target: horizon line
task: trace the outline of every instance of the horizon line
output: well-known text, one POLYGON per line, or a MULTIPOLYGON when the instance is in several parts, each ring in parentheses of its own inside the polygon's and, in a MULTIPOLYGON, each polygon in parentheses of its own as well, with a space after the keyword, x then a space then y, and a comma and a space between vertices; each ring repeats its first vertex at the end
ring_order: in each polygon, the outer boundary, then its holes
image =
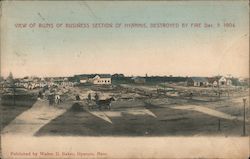
MULTIPOLYGON (((178 75, 170 74, 166 75, 154 74, 148 75, 146 72, 144 75, 132 74, 118 73, 80 73, 68 75, 54 75, 46 76, 30 75, 19 76, 15 77, 12 72, 12 76, 15 78, 33 77, 44 78, 48 78, 65 77, 73 77, 79 75, 86 75, 103 74, 108 74, 112 76, 112 75, 119 74, 117 75, 121 74, 125 76, 123 77, 157 77, 155 76, 162 77, 211 77, 220 76, 229 77, 238 78, 242 77, 245 78, 249 78, 249 76, 234 76, 231 74, 223 75, 225 74, 209 75, 205 75, 207 76, 201 75, 178 75)), ((0 77, 4 78, 4 79, 8 77, 10 75, 4 76, 0 75, 0 77)), ((11 73, 10 71, 9 75, 11 73)))

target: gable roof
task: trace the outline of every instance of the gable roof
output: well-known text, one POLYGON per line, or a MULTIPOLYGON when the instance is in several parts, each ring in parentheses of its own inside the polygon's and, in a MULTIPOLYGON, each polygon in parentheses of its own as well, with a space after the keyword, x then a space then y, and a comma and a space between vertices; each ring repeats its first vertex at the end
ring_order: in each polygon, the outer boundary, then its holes
POLYGON ((230 78, 227 78, 223 76, 213 76, 215 77, 211 77, 207 78, 210 84, 211 83, 212 83, 216 81, 217 83, 222 77, 225 78, 226 80, 230 80, 230 78))

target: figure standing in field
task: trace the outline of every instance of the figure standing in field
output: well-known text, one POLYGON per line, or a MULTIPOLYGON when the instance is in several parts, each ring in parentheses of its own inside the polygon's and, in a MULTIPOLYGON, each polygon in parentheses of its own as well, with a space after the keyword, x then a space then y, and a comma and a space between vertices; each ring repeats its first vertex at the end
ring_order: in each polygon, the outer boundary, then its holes
POLYGON ((96 92, 95 97, 95 101, 99 101, 99 96, 96 92))
POLYGON ((193 93, 191 91, 190 95, 190 99, 193 99, 193 93))
POLYGON ((93 109, 93 106, 91 104, 91 93, 89 93, 88 96, 87 100, 89 107, 89 109, 93 109))
POLYGON ((91 93, 89 93, 88 96, 88 101, 91 101, 91 93))
POLYGON ((39 91, 38 96, 38 98, 42 99, 43 98, 43 94, 42 91, 39 91))
POLYGON ((52 94, 48 95, 49 105, 53 105, 55 100, 54 101, 54 96, 55 95, 52 94))

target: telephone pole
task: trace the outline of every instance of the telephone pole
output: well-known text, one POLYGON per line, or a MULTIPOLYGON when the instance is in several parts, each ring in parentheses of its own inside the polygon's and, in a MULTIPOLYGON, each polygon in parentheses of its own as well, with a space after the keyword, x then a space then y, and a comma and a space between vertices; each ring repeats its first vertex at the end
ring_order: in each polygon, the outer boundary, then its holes
POLYGON ((245 125, 246 121, 246 116, 245 111, 246 113, 245 108, 246 102, 246 98, 243 98, 244 107, 243 114, 244 112, 243 117, 243 136, 247 135, 246 134, 246 129, 245 125))

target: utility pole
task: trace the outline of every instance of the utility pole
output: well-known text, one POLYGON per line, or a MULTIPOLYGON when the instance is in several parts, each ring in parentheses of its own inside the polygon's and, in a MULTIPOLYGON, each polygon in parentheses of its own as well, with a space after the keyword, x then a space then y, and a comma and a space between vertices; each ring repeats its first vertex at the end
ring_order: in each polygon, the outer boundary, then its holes
POLYGON ((243 98, 244 107, 243 114, 243 136, 247 135, 246 134, 246 129, 245 125, 246 121, 246 116, 245 111, 246 113, 245 108, 246 102, 246 98, 243 98))
POLYGON ((218 131, 221 131, 221 121, 222 120, 218 119, 218 131))
POLYGON ((221 93, 220 90, 220 85, 219 87, 220 84, 219 79, 217 84, 218 90, 218 95, 220 100, 221 93))
POLYGON ((14 85, 13 87, 13 104, 15 107, 16 103, 16 89, 14 85))

